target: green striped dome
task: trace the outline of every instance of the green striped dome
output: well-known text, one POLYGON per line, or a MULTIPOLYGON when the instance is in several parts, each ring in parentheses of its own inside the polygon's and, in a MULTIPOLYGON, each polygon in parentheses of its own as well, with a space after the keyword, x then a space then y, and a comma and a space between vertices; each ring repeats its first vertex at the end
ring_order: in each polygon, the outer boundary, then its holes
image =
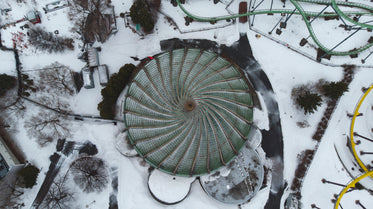
POLYGON ((243 146, 248 137, 251 127, 253 115, 253 104, 248 82, 237 66, 214 53, 197 49, 179 49, 163 53, 156 56, 138 71, 128 88, 124 106, 124 115, 129 140, 139 154, 151 165, 165 172, 176 175, 191 176, 196 176, 208 173, 223 166, 235 156, 243 146))

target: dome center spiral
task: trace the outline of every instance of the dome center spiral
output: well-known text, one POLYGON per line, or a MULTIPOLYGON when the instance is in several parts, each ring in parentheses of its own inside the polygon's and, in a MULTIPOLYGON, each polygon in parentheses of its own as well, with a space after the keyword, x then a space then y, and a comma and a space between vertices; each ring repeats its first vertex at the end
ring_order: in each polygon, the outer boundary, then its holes
POLYGON ((186 111, 190 111, 194 110, 196 105, 194 101, 192 100, 190 100, 186 102, 184 106, 184 108, 186 111))

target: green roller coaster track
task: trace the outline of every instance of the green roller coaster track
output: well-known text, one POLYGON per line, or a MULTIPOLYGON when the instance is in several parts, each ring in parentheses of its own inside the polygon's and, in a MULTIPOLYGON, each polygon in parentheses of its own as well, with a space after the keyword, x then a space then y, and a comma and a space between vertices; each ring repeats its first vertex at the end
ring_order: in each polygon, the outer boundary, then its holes
POLYGON ((338 56, 343 56, 354 55, 364 51, 370 48, 373 44, 373 43, 369 43, 359 48, 348 51, 335 51, 324 46, 319 40, 315 34, 308 17, 334 17, 339 16, 354 25, 363 28, 369 29, 373 29, 373 25, 368 24, 359 22, 354 20, 349 17, 351 15, 373 15, 373 7, 366 5, 358 3, 337 1, 333 0, 328 1, 322 0, 289 0, 295 7, 297 11, 295 12, 291 10, 282 9, 266 10, 258 10, 246 13, 223 16, 213 17, 203 17, 195 15, 191 13, 184 8, 180 2, 180 0, 176 0, 179 7, 188 17, 193 19, 197 21, 206 22, 212 22, 253 15, 268 14, 278 13, 293 14, 301 15, 305 23, 308 30, 310 36, 319 48, 328 54, 338 56), (303 2, 312 3, 320 5, 327 5, 332 6, 336 13, 324 13, 320 14, 316 12, 309 12, 304 10, 298 2, 303 2), (342 6, 362 9, 368 12, 343 12, 338 6, 342 6))

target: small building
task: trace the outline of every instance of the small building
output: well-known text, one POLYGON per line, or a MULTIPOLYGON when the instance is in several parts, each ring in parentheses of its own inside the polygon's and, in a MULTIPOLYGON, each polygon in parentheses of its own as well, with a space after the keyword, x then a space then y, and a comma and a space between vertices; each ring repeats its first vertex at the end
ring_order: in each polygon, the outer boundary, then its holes
POLYGON ((41 20, 38 12, 36 11, 32 11, 28 12, 25 16, 25 18, 30 22, 34 24, 41 23, 41 20))
POLYGON ((82 73, 83 83, 83 87, 87 89, 90 89, 95 87, 93 78, 93 74, 92 70, 88 67, 87 66, 83 68, 81 72, 82 73))
POLYGON ((109 78, 108 70, 106 65, 101 65, 97 67, 97 69, 99 77, 100 85, 102 86, 106 86, 108 84, 109 78))
POLYGON ((88 47, 87 50, 87 55, 88 67, 91 68, 99 66, 99 59, 98 52, 97 48, 92 47, 88 47))
POLYGON ((106 13, 105 14, 105 19, 107 27, 107 29, 106 31, 111 34, 116 34, 118 31, 117 26, 115 13, 114 8, 114 6, 110 6, 106 13))
POLYGON ((6 176, 9 171, 13 166, 21 164, 21 160, 16 157, 13 152, 6 143, 0 135, 0 179, 1 179, 6 176))
POLYGON ((59 0, 61 1, 57 1, 46 4, 46 6, 47 7, 43 8, 45 12, 46 13, 55 11, 63 8, 69 6, 69 2, 66 0, 59 0))

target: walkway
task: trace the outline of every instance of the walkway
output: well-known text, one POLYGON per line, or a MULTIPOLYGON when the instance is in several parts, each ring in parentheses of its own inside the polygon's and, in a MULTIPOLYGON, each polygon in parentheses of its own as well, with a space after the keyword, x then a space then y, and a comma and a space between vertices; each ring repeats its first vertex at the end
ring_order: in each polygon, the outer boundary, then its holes
POLYGON ((63 148, 60 153, 56 152, 52 155, 49 158, 51 162, 48 171, 44 180, 35 198, 31 207, 37 209, 40 205, 44 199, 48 192, 54 180, 59 172, 62 165, 66 158, 71 153, 75 146, 75 142, 71 147, 71 142, 68 142, 64 143, 63 148), (65 155, 60 155, 63 154, 65 155))

